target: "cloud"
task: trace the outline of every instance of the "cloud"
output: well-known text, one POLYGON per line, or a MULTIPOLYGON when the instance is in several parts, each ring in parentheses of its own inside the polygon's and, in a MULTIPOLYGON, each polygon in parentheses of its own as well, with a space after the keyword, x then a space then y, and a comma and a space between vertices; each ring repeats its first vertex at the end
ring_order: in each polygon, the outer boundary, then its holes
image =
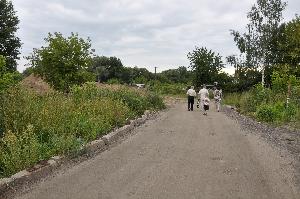
MULTIPOLYGON (((169 68, 174 68, 183 65, 188 66, 187 53, 193 50, 195 46, 205 46, 219 53, 224 57, 238 52, 228 29, 243 30, 247 22, 246 14, 256 0, 188 0, 163 0, 159 1, 147 0, 92 0, 88 1, 72 0, 41 0, 37 1, 31 0, 12 0, 20 20, 20 27, 18 34, 23 43, 22 56, 26 56, 30 54, 33 48, 38 48, 44 45, 44 39, 49 32, 61 32, 67 36, 72 32, 77 32, 84 38, 90 37, 94 48, 99 55, 116 56, 122 59, 125 65, 145 67, 154 72, 154 67, 159 67, 159 71, 169 68)), ((297 0, 290 0, 288 8, 284 15, 287 20, 291 19, 295 14, 300 12, 300 5, 297 0)), ((17 68, 21 71, 25 69, 24 64, 27 60, 21 59, 17 68)))

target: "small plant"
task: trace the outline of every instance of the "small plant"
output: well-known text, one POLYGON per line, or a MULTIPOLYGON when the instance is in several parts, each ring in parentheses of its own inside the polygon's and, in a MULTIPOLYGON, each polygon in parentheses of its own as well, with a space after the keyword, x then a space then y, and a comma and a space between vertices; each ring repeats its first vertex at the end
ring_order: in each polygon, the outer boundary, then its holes
POLYGON ((264 104, 260 106, 257 110, 256 115, 259 121, 270 122, 274 122, 276 117, 276 113, 274 109, 271 105, 264 104))

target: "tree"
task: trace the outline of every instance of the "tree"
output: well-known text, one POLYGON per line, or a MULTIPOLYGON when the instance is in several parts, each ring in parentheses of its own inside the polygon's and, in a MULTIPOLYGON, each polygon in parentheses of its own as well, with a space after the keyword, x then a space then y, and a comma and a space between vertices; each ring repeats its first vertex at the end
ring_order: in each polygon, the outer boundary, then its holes
POLYGON ((279 71, 281 67, 286 72, 288 72, 292 75, 297 75, 295 76, 300 77, 300 17, 296 15, 296 18, 292 20, 285 24, 282 24, 283 30, 284 30, 280 40, 278 41, 279 51, 280 59, 279 57, 278 63, 279 71), (290 69, 287 71, 285 70, 290 69))
POLYGON ((6 65, 6 61, 4 56, 0 55, 0 93, 2 92, 11 86, 17 84, 21 79, 21 74, 16 71, 15 72, 11 72, 7 70, 6 65))
POLYGON ((183 66, 178 67, 180 68, 175 69, 171 69, 161 72, 160 76, 164 76, 164 79, 166 79, 170 82, 177 83, 188 83, 191 79, 191 72, 187 70, 187 68, 183 66))
POLYGON ((234 40, 241 52, 246 54, 246 63, 247 67, 260 68, 262 73, 262 83, 264 86, 265 80, 265 73, 266 69, 271 69, 272 61, 274 58, 274 50, 277 42, 273 40, 279 32, 279 28, 280 22, 282 18, 282 11, 286 8, 286 3, 279 0, 257 0, 257 4, 253 5, 253 6, 247 16, 250 22, 247 25, 247 32, 242 34, 236 31, 231 30, 231 34, 234 36, 234 40))
POLYGON ((19 21, 11 1, 7 0, 0 0, 0 50, 0 54, 4 56, 6 59, 6 66, 7 70, 11 72, 16 71, 16 67, 17 65, 16 60, 19 59, 18 56, 20 54, 19 50, 21 46, 21 43, 19 38, 15 35, 18 28, 19 21))
POLYGON ((189 52, 187 56, 190 62, 190 66, 189 66, 194 74, 194 84, 196 84, 196 86, 200 86, 203 84, 212 83, 218 80, 217 77, 220 72, 224 67, 222 60, 222 57, 218 54, 204 47, 198 48, 197 46, 196 49, 192 51, 194 52, 189 52))
POLYGON ((239 57, 235 55, 232 55, 227 57, 227 63, 235 67, 235 72, 233 78, 233 83, 235 83, 231 86, 233 87, 232 92, 243 91, 248 90, 252 87, 260 82, 261 76, 260 72, 255 68, 251 67, 247 67, 247 64, 244 57, 240 55, 239 57))
POLYGON ((124 67, 120 59, 115 57, 97 56, 93 58, 92 64, 90 68, 91 71, 95 73, 97 77, 97 81, 105 82, 109 80, 110 79, 119 79, 121 78, 124 67))
POLYGON ((45 41, 48 45, 39 49, 34 49, 32 55, 27 58, 30 62, 36 74, 40 75, 44 79, 55 89, 68 92, 71 85, 79 85, 85 82, 90 81, 94 81, 95 77, 93 73, 87 71, 87 70, 91 63, 91 57, 92 53, 90 39, 86 40, 79 38, 78 34, 73 33, 67 38, 63 37, 62 33, 58 33, 50 34, 49 34, 45 41))
POLYGON ((33 67, 28 67, 22 72, 22 76, 25 78, 31 75, 32 74, 34 74, 34 70, 33 67))

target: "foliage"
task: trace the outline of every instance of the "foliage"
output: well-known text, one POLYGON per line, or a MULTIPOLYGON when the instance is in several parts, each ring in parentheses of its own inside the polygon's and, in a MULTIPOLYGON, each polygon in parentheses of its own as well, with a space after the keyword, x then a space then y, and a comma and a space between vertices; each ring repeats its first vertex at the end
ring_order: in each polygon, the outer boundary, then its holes
POLYGON ((34 68, 32 67, 28 67, 22 72, 22 76, 25 78, 31 75, 32 74, 34 74, 34 68))
MULTIPOLYGON (((272 67, 273 61, 277 55, 276 48, 277 50, 277 44, 276 40, 278 40, 277 34, 280 34, 280 22, 282 18, 282 11, 286 8, 286 3, 279 0, 257 0, 256 4, 252 6, 251 10, 246 17, 249 19, 249 23, 247 25, 247 32, 243 33, 242 34, 236 31, 232 30, 231 33, 234 37, 234 41, 235 41, 241 53, 245 54, 245 66, 256 69, 262 69, 262 81, 264 81, 264 73, 267 72, 269 78, 272 72, 272 67)), ((270 77, 267 83, 270 83, 270 77)))
POLYGON ((222 62, 222 59, 220 55, 204 47, 199 48, 197 46, 193 52, 189 52, 187 56, 190 62, 190 67, 194 75, 193 83, 197 86, 201 86, 203 84, 213 83, 218 80, 218 75, 224 66, 222 62))
POLYGON ((161 83, 158 81, 153 81, 155 82, 151 82, 149 89, 152 91, 161 95, 166 95, 181 96, 185 96, 186 94, 186 90, 188 86, 189 85, 183 84, 179 84, 181 83, 176 84, 172 83, 173 84, 167 83, 161 83))
POLYGON ((94 72, 96 74, 97 80, 97 81, 102 82, 106 82, 107 80, 115 78, 116 79, 120 78, 124 67, 120 59, 115 57, 96 56, 96 57, 93 58, 92 65, 90 66, 90 70, 94 72))
POLYGON ((52 92, 45 95, 40 95, 24 88, 18 85, 7 90, 2 96, 0 105, 0 177, 12 175, 15 172, 30 166, 41 160, 43 160, 55 155, 70 153, 79 149, 81 145, 96 138, 97 137, 106 133, 118 126, 122 126, 130 119, 141 115, 147 109, 158 109, 165 108, 162 99, 155 94, 137 91, 133 89, 122 87, 114 91, 110 89, 97 87, 94 83, 87 83, 82 86, 73 86, 67 95, 60 92, 52 92))
POLYGON ((288 85, 289 83, 292 87, 296 87, 298 85, 300 85, 300 81, 298 80, 297 80, 296 76, 292 75, 289 75, 289 73, 283 73, 276 71, 275 70, 272 76, 272 87, 273 91, 277 92, 278 93, 287 93, 288 91, 288 85))
POLYGON ((113 78, 111 79, 110 79, 106 82, 109 84, 120 84, 119 79, 113 78))
POLYGON ((0 55, 0 94, 5 90, 11 86, 14 85, 21 80, 21 75, 17 72, 8 72, 6 68, 6 62, 4 56, 0 55))
POLYGON ((223 103, 225 104, 235 106, 238 108, 240 107, 240 101, 242 94, 240 93, 235 92, 233 93, 226 93, 222 95, 224 96, 223 103))
POLYGON ((7 72, 12 72, 16 71, 16 67, 17 65, 16 60, 19 59, 18 56, 20 53, 19 51, 21 47, 21 43, 19 38, 15 35, 18 29, 19 20, 17 16, 13 6, 12 1, 8 0, 0 0, 0 9, 1 7, 0 16, 0 55, 3 55, 6 59, 6 68, 7 72))
POLYGON ((284 74, 278 72, 274 72, 272 76, 272 89, 268 88, 265 88, 260 84, 257 85, 249 91, 239 94, 231 94, 225 95, 225 100, 223 101, 227 104, 235 105, 241 113, 256 117, 259 121, 268 122, 279 124, 293 122, 300 123, 300 120, 296 118, 300 111, 299 101, 300 91, 299 87, 300 83, 299 79, 292 75, 284 74), (290 83, 291 91, 290 100, 287 105, 286 101, 288 89, 288 83, 290 83))
POLYGON ((34 49, 32 55, 26 58, 30 61, 36 73, 42 77, 52 86, 57 90, 64 91, 68 91, 72 85, 79 85, 85 82, 89 81, 93 81, 95 78, 93 74, 87 71, 88 68, 91 62, 91 56, 92 54, 90 40, 86 40, 79 38, 78 34, 73 33, 67 39, 60 33, 49 34, 48 37, 44 39, 48 44, 48 45, 39 49, 34 49))
MULTIPOLYGON (((192 81, 192 76, 191 71, 188 71, 186 67, 182 66, 176 69, 172 69, 166 70, 160 73, 158 79, 160 80, 165 79, 167 80, 164 80, 169 83, 184 83, 186 84, 192 81)), ((163 82, 165 82, 164 81, 160 81, 163 82)))
POLYGON ((241 92, 249 90, 255 85, 259 83, 261 78, 261 73, 256 69, 251 67, 247 67, 245 61, 244 63, 244 58, 241 54, 240 56, 233 55, 226 57, 227 61, 230 65, 234 66, 235 70, 235 72, 232 80, 233 84, 231 84, 231 89, 228 89, 229 92, 241 92))
POLYGON ((257 118, 261 121, 268 122, 278 122, 276 123, 288 122, 292 121, 295 117, 297 113, 297 107, 296 105, 292 103, 287 106, 282 102, 278 102, 274 104, 263 104, 257 108, 256 114, 257 118))
POLYGON ((278 42, 279 51, 278 53, 279 55, 277 59, 279 69, 282 67, 286 69, 288 68, 289 70, 289 74, 294 75, 298 77, 300 77, 300 17, 296 15, 296 18, 292 20, 285 24, 282 24, 282 27, 284 30, 280 40, 278 42))

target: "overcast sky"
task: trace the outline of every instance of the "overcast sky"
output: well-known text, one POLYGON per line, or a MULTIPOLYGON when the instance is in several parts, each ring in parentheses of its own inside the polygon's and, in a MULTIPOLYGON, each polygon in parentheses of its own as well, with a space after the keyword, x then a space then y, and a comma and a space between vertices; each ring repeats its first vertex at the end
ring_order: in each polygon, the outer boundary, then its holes
MULTIPOLYGON (((21 57, 29 55, 33 48, 39 48, 45 44, 43 38, 47 37, 47 32, 60 32, 67 36, 72 32, 77 32, 80 36, 85 38, 90 37, 92 41, 92 47, 97 55, 114 56, 120 58, 125 66, 133 66, 144 67, 153 72, 154 67, 158 67, 158 71, 189 65, 186 55, 197 46, 204 46, 217 52, 224 57, 238 52, 229 31, 230 29, 243 30, 247 22, 246 14, 257 0, 141 0, 91 0, 87 1, 79 0, 12 0, 20 20, 18 35, 21 39, 23 44, 21 57)), ((300 0, 289 0, 287 8, 284 13, 285 21, 292 19, 296 13, 300 14, 300 0)), ((25 69, 26 60, 21 59, 17 70, 21 71, 25 69)))

